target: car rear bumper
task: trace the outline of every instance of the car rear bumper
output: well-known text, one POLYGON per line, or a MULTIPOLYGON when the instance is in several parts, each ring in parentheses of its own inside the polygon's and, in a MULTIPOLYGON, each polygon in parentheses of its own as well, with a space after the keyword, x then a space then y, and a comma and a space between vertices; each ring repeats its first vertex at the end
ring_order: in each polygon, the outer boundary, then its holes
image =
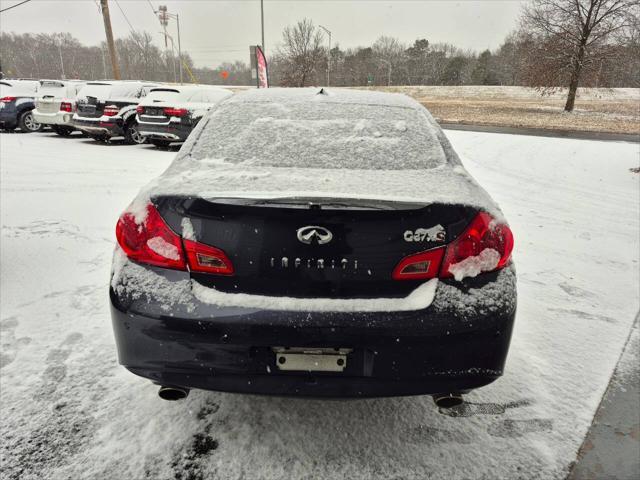
POLYGON ((73 114, 68 112, 60 112, 46 113, 40 112, 36 107, 33 111, 34 120, 39 123, 45 125, 56 125, 63 126, 72 127, 73 114))
POLYGON ((0 125, 4 128, 13 128, 17 127, 17 110, 13 108, 6 108, 0 108, 0 125))
POLYGON ((73 117, 72 126, 91 135, 98 135, 108 137, 115 137, 124 136, 123 120, 119 118, 114 118, 113 120, 103 121, 99 118, 93 119, 81 118, 73 117))
POLYGON ((193 126, 187 126, 173 123, 165 124, 156 124, 145 122, 139 122, 139 126, 140 134, 150 140, 163 140, 173 142, 184 142, 192 131, 193 126))
MULTIPOLYGON (((190 295, 188 273, 172 272, 164 278, 174 285, 173 298, 178 290, 180 300, 178 304, 159 303, 157 298, 128 290, 126 282, 117 281, 110 290, 112 320, 120 363, 132 372, 160 384, 214 390, 250 393, 323 397, 364 397, 463 392, 488 384, 501 376, 506 359, 515 315, 515 273, 509 268, 497 274, 488 288, 494 299, 487 299, 487 309, 478 309, 470 316, 467 304, 462 308, 453 307, 465 290, 440 282, 432 305, 422 310, 386 312, 310 312, 266 310, 205 304, 190 295), (351 348, 344 372, 292 372, 279 370, 273 347, 351 348), (490 305, 497 295, 512 299, 490 305)), ((471 304, 482 296, 475 292, 471 304)))

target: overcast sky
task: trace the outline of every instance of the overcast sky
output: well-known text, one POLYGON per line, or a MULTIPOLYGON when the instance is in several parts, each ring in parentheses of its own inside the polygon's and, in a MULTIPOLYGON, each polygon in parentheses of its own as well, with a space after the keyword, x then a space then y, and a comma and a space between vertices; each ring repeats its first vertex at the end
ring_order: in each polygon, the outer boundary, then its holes
MULTIPOLYGON (((405 1, 349 0, 297 1, 264 0, 266 53, 280 44, 282 30, 286 26, 306 17, 328 28, 332 33, 332 45, 339 43, 342 48, 372 44, 379 35, 394 36, 406 43, 411 43, 417 38, 426 38, 431 42, 448 42, 465 49, 481 50, 498 47, 508 32, 515 28, 520 8, 524 2, 519 0, 469 0, 463 1, 421 0, 405 1)), ((113 29, 116 37, 126 36, 131 31, 124 14, 136 31, 145 30, 153 34, 159 46, 163 44, 159 23, 152 10, 162 4, 167 5, 169 12, 179 14, 183 50, 188 51, 197 65, 214 67, 224 61, 242 60, 248 62, 250 44, 260 44, 260 0, 213 1, 209 0, 181 0, 177 1, 141 0, 109 0, 113 29)), ((68 32, 86 44, 97 44, 105 38, 103 23, 95 0, 33 0, 0 15, 0 30, 7 32, 68 32)), ((0 7, 6 8, 22 0, 0 0, 0 7)), ((169 31, 177 40, 174 21, 169 31)))

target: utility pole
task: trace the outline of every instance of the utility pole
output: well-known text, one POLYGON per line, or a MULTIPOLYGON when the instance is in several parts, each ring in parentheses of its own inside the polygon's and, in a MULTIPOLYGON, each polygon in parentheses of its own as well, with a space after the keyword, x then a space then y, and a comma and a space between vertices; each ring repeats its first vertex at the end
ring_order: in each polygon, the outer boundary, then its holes
POLYGON ((329 42, 328 51, 328 55, 327 59, 328 63, 327 68, 327 87, 330 86, 330 82, 331 60, 331 32, 325 27, 319 24, 319 28, 323 29, 328 35, 328 44, 329 42))
POLYGON ((113 77, 116 80, 121 80, 119 67, 117 62, 116 53, 111 24, 108 4, 107 0, 100 0, 101 10, 103 17, 106 35, 107 43, 109 50, 112 65, 113 77))
POLYGON ((263 0, 260 0, 261 10, 261 45, 262 51, 266 59, 266 53, 264 37, 264 15, 263 0))

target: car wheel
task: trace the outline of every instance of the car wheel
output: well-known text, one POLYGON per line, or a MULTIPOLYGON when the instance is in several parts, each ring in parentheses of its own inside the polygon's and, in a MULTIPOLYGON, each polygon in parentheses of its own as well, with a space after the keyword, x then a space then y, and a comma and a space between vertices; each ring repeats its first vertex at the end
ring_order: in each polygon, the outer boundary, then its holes
POLYGON ((21 114, 19 120, 19 126, 20 130, 26 133, 38 132, 43 131, 44 125, 40 124, 35 121, 33 116, 32 111, 26 111, 21 114))
POLYGON ((69 136, 73 133, 73 128, 69 127, 53 125, 52 127, 55 133, 62 136, 69 136))
POLYGON ((155 147, 162 148, 168 148, 170 144, 170 142, 163 140, 151 140, 151 142, 155 147))
POLYGON ((125 142, 129 144, 142 144, 146 142, 146 138, 140 134, 137 123, 135 120, 127 124, 125 131, 125 142))

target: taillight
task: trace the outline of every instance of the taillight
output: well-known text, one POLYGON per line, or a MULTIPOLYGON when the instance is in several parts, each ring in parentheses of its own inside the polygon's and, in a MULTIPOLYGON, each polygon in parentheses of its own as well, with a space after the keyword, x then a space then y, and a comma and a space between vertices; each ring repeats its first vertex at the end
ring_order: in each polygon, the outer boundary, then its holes
POLYGON ((163 109, 163 111, 166 116, 175 117, 182 117, 187 115, 188 111, 187 109, 179 108, 174 108, 168 107, 163 109))
POLYGON ((438 248, 408 256, 402 259, 395 268, 392 274, 392 278, 396 280, 413 280, 434 278, 438 276, 439 269, 445 252, 445 247, 438 248))
POLYGON ((497 270, 506 266, 511 256, 514 244, 513 234, 507 225, 496 222, 487 212, 479 212, 464 232, 448 245, 442 267, 440 276, 444 278, 452 276, 459 279, 469 276, 474 277, 482 272, 497 270))
POLYGON ((103 115, 108 116, 114 116, 118 114, 120 110, 118 106, 114 105, 109 105, 104 107, 103 115))
POLYGON ((190 240, 185 239, 183 240, 189 267, 191 271, 217 274, 222 275, 233 275, 234 271, 233 265, 224 252, 217 248, 190 240))
POLYGON ((61 102, 60 107, 60 111, 67 112, 71 112, 73 111, 72 106, 73 105, 69 102, 61 102))
POLYGON ((507 225, 498 223, 486 212, 480 212, 474 218, 465 231, 446 247, 441 247, 411 255, 402 259, 395 268, 391 277, 396 280, 426 279, 439 277, 444 278, 454 277, 458 280, 467 277, 474 277, 483 272, 498 270, 506 266, 510 259, 514 244, 513 234, 507 225))
POLYGON ((128 257, 137 262, 168 268, 180 270, 187 270, 180 237, 169 228, 153 205, 148 204, 146 219, 141 223, 137 223, 133 214, 126 212, 119 218, 116 228, 116 235, 118 243, 128 257))
POLYGON ((7 103, 9 103, 15 101, 17 97, 5 96, 7 97, 0 98, 0 102, 7 103))
POLYGON ((143 114, 145 110, 143 106, 137 106, 136 109, 137 114, 143 114))

